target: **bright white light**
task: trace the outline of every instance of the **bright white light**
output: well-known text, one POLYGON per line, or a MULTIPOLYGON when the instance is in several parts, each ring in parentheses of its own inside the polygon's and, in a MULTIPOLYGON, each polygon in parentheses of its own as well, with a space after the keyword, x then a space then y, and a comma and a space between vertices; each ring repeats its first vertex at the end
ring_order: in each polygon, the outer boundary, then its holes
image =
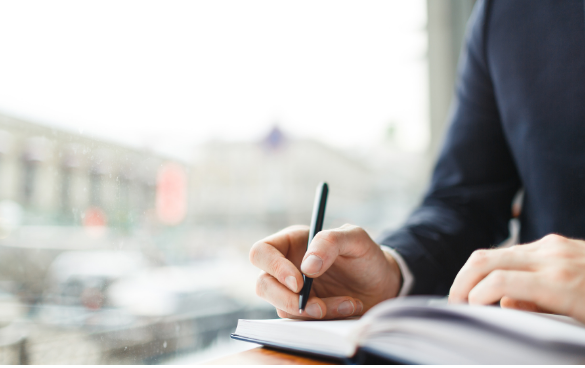
POLYGON ((428 118, 426 68, 425 0, 341 1, 213 0, 203 1, 13 1, 0 1, 0 111, 134 145, 149 145, 160 151, 189 158, 194 144, 211 138, 232 139, 259 139, 275 122, 292 135, 318 139, 341 147, 364 147, 380 141, 391 120, 397 123, 399 143, 405 149, 418 150, 424 148, 428 140, 428 118))

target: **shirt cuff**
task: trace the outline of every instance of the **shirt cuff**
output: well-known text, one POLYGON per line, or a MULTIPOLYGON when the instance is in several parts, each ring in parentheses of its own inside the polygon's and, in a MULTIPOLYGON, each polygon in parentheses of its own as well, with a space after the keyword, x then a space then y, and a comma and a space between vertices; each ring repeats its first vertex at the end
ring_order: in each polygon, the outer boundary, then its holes
POLYGON ((385 245, 381 245, 382 249, 391 255, 397 263, 399 268, 402 275, 402 285, 399 292, 397 296, 400 297, 408 295, 412 288, 414 283, 414 278, 408 266, 400 254, 390 247, 385 245))

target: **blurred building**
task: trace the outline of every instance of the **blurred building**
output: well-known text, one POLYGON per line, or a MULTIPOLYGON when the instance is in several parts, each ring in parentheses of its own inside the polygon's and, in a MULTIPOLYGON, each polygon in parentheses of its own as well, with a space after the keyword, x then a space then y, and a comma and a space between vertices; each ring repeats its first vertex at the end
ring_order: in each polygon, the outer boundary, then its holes
POLYGON ((337 227, 345 223, 351 223, 375 230, 395 225, 404 218, 404 213, 410 209, 420 193, 420 186, 412 185, 414 179, 419 178, 423 165, 410 159, 399 159, 401 154, 395 153, 386 155, 378 151, 370 153, 377 157, 373 161, 365 157, 352 156, 346 151, 338 150, 313 140, 297 139, 288 136, 276 126, 262 139, 255 142, 232 142, 218 141, 208 142, 198 147, 190 172, 189 209, 193 243, 189 246, 192 251, 204 251, 214 244, 228 245, 247 251, 254 242, 276 231, 293 224, 309 224, 317 185, 325 180, 330 188, 326 217, 325 228, 337 227), (387 161, 385 156, 391 156, 392 162, 387 161))
POLYGON ((0 115, 0 200, 9 200, 19 204, 24 210, 24 224, 48 225, 79 225, 85 221, 104 221, 115 227, 129 227, 142 220, 142 216, 155 206, 156 171, 165 159, 148 151, 135 149, 98 140, 84 135, 60 130, 5 116, 0 115), (87 215, 94 217, 86 220, 87 215))
POLYGON ((309 222, 316 188, 321 181, 329 182, 330 188, 329 213, 336 213, 334 209, 354 205, 358 206, 369 200, 372 195, 373 172, 361 162, 350 158, 342 153, 315 141, 289 139, 278 128, 274 128, 265 139, 259 142, 209 142, 200 147, 191 174, 191 210, 194 221, 202 223, 213 222, 239 224, 264 223, 278 228, 291 224, 309 222))
MULTIPOLYGON (((275 317, 272 308, 248 306, 235 299, 225 289, 225 281, 213 275, 207 262, 197 266, 158 267, 172 258, 174 248, 164 246, 178 239, 167 234, 167 230, 180 230, 172 234, 186 234, 180 231, 187 223, 167 227, 157 216, 161 194, 161 168, 178 166, 166 165, 170 160, 145 150, 139 150, 5 116, 0 115, 0 307, 0 364, 42 364, 154 363, 183 352, 201 349, 233 331, 238 318, 275 317), (216 282, 212 283, 204 277, 210 274, 216 282), (172 255, 165 259, 164 252, 172 255)), ((219 261, 213 264, 213 270, 226 274, 235 267, 219 261)), ((187 242, 179 240, 177 248, 188 246, 187 242)))
POLYGON ((118 249, 135 250, 151 255, 154 247, 152 239, 140 239, 132 234, 148 225, 156 224, 154 212, 155 204, 157 172, 166 159, 148 151, 135 149, 6 116, 0 114, 0 288, 16 293, 23 302, 31 304, 39 303, 47 285, 47 273, 53 260, 65 251, 76 250, 118 249))

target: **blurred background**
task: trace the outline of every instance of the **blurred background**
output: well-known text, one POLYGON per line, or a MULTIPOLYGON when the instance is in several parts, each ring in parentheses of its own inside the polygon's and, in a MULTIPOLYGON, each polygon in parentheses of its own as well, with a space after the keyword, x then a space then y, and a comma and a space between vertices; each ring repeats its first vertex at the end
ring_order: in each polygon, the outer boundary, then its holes
POLYGON ((290 224, 309 224, 316 184, 327 180, 330 190, 325 228, 351 223, 362 226, 372 235, 400 226, 424 192, 446 123, 455 80, 456 64, 474 0, 290 1, 6 1, 0 1, 0 364, 153 364, 194 363, 246 349, 252 345, 228 340, 239 318, 277 318, 272 308, 253 294, 257 272, 248 262, 248 250, 256 241, 290 224))

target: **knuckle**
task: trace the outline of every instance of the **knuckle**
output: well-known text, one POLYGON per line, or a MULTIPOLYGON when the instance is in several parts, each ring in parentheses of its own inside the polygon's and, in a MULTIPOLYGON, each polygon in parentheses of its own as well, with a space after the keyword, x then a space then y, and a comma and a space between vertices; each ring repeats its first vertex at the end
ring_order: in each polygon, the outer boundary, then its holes
POLYGON ((258 278, 256 283, 256 287, 255 289, 256 295, 262 298, 266 295, 266 291, 268 287, 268 277, 269 277, 266 273, 262 273, 258 278))
POLYGON ((564 284, 570 282, 574 278, 574 274, 570 269, 566 268, 558 268, 556 269, 551 271, 549 275, 550 280, 556 283, 562 283, 564 284))
POLYGON ((262 251, 262 244, 264 244, 260 241, 255 243, 254 243, 250 250, 249 255, 249 259, 252 264, 256 265, 258 259, 262 251))
POLYGON ((557 243, 565 243, 568 239, 560 235, 556 234, 549 234, 542 238, 543 242, 552 244, 557 243))
POLYGON ((282 263, 279 258, 275 258, 271 260, 270 260, 268 265, 268 269, 269 273, 276 277, 282 273, 283 266, 282 263))
POLYGON ((482 250, 477 250, 472 253, 469 259, 468 263, 473 267, 480 267, 486 264, 488 260, 488 257, 489 251, 484 249, 480 249, 482 250))
POLYGON ((359 236, 366 234, 367 234, 365 230, 361 227, 357 226, 352 226, 352 227, 351 231, 355 233, 359 236))
POLYGON ((504 271, 500 270, 496 270, 492 272, 491 272, 488 278, 489 278, 489 283, 494 287, 499 287, 504 285, 506 281, 506 275, 504 271))
POLYGON ((287 227, 282 230, 280 231, 286 233, 298 232, 305 232, 309 230, 309 227, 310 226, 297 224, 298 225, 292 225, 287 227))
POLYGON ((314 240, 316 240, 319 242, 327 244, 335 244, 338 238, 338 234, 334 231, 328 230, 324 230, 315 235, 314 240))
POLYGON ((287 318, 288 316, 289 315, 285 312, 279 309, 277 309, 277 315, 281 318, 287 318))
POLYGON ((298 302, 295 301, 291 298, 286 298, 285 303, 285 311, 291 314, 294 314, 294 310, 298 310, 298 302))
POLYGON ((479 296, 478 292, 474 289, 470 291, 468 295, 467 300, 470 304, 477 304, 479 301, 479 296))

